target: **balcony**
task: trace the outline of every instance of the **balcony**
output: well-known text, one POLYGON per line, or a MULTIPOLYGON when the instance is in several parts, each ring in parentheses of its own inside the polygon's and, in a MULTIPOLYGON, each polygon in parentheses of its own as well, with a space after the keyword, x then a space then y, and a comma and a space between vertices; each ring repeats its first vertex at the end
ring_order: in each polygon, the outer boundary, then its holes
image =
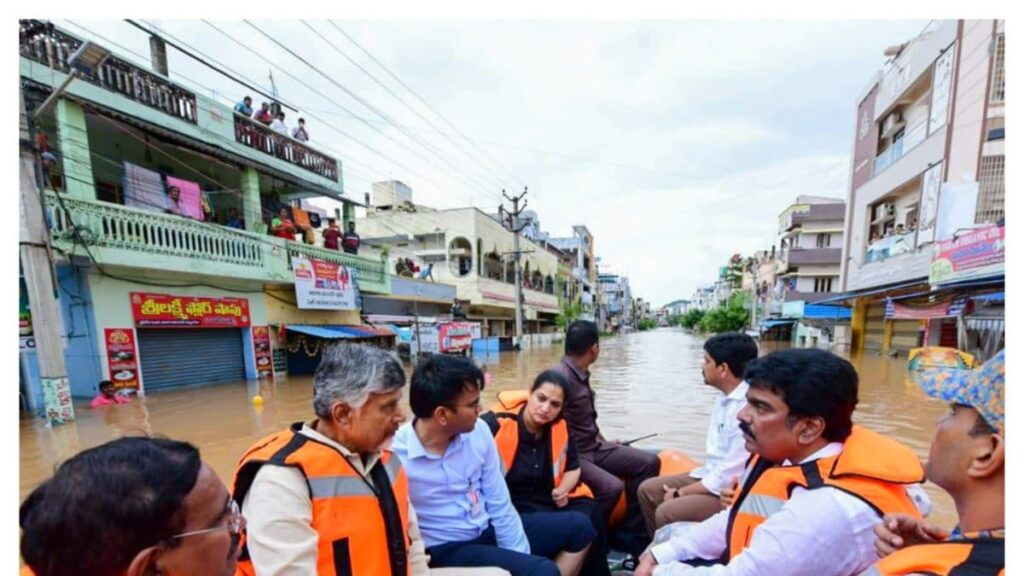
POLYGON ((894 163, 900 158, 913 149, 919 144, 924 141, 927 135, 927 118, 906 131, 904 137, 893 142, 893 144, 874 159, 873 176, 876 176, 894 163))
POLYGON ((876 262, 883 260, 909 252, 914 249, 916 240, 916 231, 912 230, 901 234, 893 234, 874 241, 867 248, 865 261, 869 263, 876 262))
POLYGON ((235 141, 239 143, 336 182, 338 181, 338 169, 336 160, 316 151, 299 141, 271 129, 262 123, 234 112, 235 141))
MULTIPOLYGON (((515 304, 515 285, 498 280, 482 278, 478 280, 478 290, 484 298, 504 302, 511 306, 515 304)), ((522 292, 526 305, 536 307, 547 313, 556 313, 560 310, 557 296, 526 288, 522 288, 522 292)))
MULTIPOLYGON (((92 84, 119 94, 148 107, 193 124, 197 124, 197 104, 195 94, 180 87, 161 77, 112 55, 90 75, 79 75, 81 79, 92 84)), ((20 25, 20 56, 65 74, 69 73, 68 58, 82 45, 83 41, 61 31, 46 23, 36 20, 21 20, 20 25)))
POLYGON ((798 248, 789 250, 788 256, 784 259, 788 260, 789 265, 797 266, 802 265, 824 265, 833 264, 838 265, 841 260, 842 248, 814 248, 800 249, 798 248))
POLYGON ((101 266, 120 266, 271 282, 292 283, 291 257, 304 256, 342 264, 356 270, 360 289, 373 292, 389 293, 389 280, 383 262, 250 232, 197 221, 171 214, 165 214, 99 201, 89 201, 56 196, 55 192, 48 190, 46 194, 46 210, 54 245, 61 250, 69 251, 84 243, 101 266))

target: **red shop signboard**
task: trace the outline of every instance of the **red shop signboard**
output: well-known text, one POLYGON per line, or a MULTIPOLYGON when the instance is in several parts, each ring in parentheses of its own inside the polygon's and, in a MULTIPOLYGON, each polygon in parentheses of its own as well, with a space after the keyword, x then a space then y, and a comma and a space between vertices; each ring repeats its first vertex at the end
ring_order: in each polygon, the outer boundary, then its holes
POLYGON ((259 378, 273 378, 273 353, 268 326, 254 326, 252 330, 252 339, 257 372, 259 378))
POLYGON ((109 380, 113 382, 115 389, 131 388, 136 390, 140 388, 138 363, 134 329, 130 328, 105 328, 104 333, 104 338, 107 355, 109 380))
POLYGON ((133 318, 137 327, 163 328, 242 328, 250 326, 250 317, 247 298, 217 298, 182 296, 163 294, 132 292, 130 296, 133 318))

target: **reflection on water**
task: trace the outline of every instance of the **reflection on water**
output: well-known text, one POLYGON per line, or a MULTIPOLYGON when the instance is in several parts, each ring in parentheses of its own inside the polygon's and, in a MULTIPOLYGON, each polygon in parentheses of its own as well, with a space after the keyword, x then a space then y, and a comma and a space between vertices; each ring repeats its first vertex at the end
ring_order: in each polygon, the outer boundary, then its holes
MULTIPOLYGON (((155 434, 188 441, 199 446, 205 459, 227 483, 239 456, 254 440, 296 421, 312 419, 310 377, 296 377, 270 382, 225 385, 155 393, 129 404, 89 411, 84 403, 76 405, 77 422, 50 430, 41 419, 22 420, 20 433, 21 498, 51 474, 55 464, 77 452, 123 435, 155 434), (263 407, 254 407, 249 399, 258 392, 265 400, 263 407)), ((715 390, 704 384, 701 374, 702 339, 674 328, 605 338, 592 378, 601 430, 607 438, 626 440, 657 432, 657 437, 638 443, 637 447, 668 447, 680 449, 699 460, 704 454, 704 438, 715 390)), ((905 382, 905 360, 869 355, 851 359, 861 375, 860 402, 855 420, 882 433, 891 435, 911 446, 923 460, 927 457, 935 420, 947 410, 943 403, 926 398, 915 386, 905 382)), ((494 376, 483 396, 485 406, 494 401, 496 390, 526 387, 539 372, 556 364, 562 354, 559 346, 522 353, 504 353, 474 358, 494 376)), ((949 497, 930 484, 934 521, 947 527, 955 524, 955 512, 949 497)), ((764 353, 778 346, 766 342, 764 353)))

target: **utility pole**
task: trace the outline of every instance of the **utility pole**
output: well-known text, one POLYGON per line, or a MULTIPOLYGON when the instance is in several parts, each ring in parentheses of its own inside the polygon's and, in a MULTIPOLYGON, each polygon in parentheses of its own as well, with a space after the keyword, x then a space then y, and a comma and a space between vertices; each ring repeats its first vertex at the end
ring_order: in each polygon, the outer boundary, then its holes
POLYGON ((520 247, 520 234, 526 225, 519 226, 519 217, 528 204, 524 197, 529 193, 525 186, 523 193, 513 197, 508 196, 503 188, 502 194, 506 200, 512 203, 512 211, 506 211, 503 205, 498 208, 501 216, 502 225, 514 235, 513 253, 514 257, 515 287, 516 314, 515 323, 515 330, 516 342, 519 343, 523 334, 523 314, 522 273, 520 263, 521 252, 520 247), (518 203, 523 200, 522 206, 518 203))
POLYGON ((759 263, 757 253, 756 251, 751 265, 751 269, 753 281, 752 301, 751 324, 751 330, 758 330, 757 323, 757 311, 759 303, 759 292, 758 275, 759 263))
POLYGON ((74 415, 66 369, 61 332, 62 327, 49 251, 50 242, 42 200, 42 184, 35 144, 34 121, 30 114, 24 114, 24 98, 22 94, 23 122, 21 128, 20 179, 21 208, 20 213, 20 260, 28 293, 44 402, 45 417, 51 425, 74 421, 74 415))

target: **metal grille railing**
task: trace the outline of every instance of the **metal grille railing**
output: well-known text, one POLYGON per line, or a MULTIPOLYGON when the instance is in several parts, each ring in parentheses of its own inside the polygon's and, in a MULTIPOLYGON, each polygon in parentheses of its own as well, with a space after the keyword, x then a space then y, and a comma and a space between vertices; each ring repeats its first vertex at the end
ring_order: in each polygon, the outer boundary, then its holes
POLYGON ((1004 174, 1005 156, 1000 155, 996 156, 983 156, 979 176, 979 184, 975 223, 995 223, 1005 217, 1005 178, 1004 174))
MULTIPOLYGON (((191 123, 197 123, 196 95, 152 73, 112 55, 89 76, 79 76, 85 81, 120 94, 140 103, 191 123)), ((67 60, 81 45, 83 41, 56 28, 51 24, 36 20, 20 20, 20 55, 48 67, 66 73, 71 72, 67 60)))
POLYGON ((995 103, 1002 103, 1005 99, 1005 34, 1000 34, 996 37, 993 56, 995 60, 993 70, 990 102, 995 103))
POLYGON ((296 140, 273 130, 259 122, 239 114, 235 112, 234 117, 236 141, 251 148, 256 149, 331 180, 338 181, 338 169, 336 160, 318 152, 296 140))

